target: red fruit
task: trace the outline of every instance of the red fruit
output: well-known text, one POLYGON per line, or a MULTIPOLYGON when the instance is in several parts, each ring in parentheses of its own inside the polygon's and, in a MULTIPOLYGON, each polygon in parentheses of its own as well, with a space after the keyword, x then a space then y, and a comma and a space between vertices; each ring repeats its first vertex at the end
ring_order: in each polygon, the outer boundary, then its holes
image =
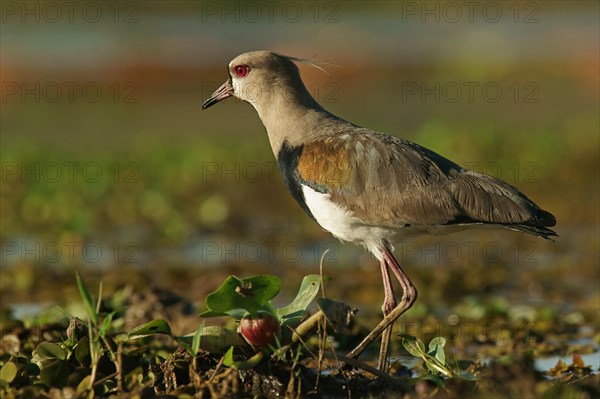
POLYGON ((270 313, 260 313, 254 316, 244 316, 240 322, 239 331, 246 341, 251 345, 257 347, 264 347, 276 343, 275 337, 279 337, 281 330, 278 319, 270 313))

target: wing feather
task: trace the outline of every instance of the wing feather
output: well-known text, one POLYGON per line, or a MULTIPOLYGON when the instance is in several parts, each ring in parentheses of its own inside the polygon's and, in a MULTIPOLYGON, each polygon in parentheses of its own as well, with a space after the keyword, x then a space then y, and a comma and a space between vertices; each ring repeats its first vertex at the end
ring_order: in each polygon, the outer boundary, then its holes
POLYGON ((411 142, 365 129, 339 135, 322 137, 304 144, 298 159, 297 171, 299 180, 314 189, 331 195, 332 200, 348 209, 367 224, 395 228, 411 225, 433 226, 451 224, 497 224, 543 236, 556 235, 546 227, 555 225, 555 217, 540 208, 517 189, 499 179, 464 169, 445 158, 425 148, 411 142))

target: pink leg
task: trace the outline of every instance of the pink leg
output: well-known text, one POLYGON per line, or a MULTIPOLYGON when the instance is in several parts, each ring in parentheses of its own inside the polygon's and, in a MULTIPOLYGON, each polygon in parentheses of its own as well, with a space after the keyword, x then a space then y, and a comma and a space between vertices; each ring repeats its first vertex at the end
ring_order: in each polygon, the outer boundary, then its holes
POLYGON ((386 366, 387 360, 387 344, 389 344, 389 339, 391 335, 391 327, 394 321, 413 305, 417 297, 417 290, 404 272, 387 247, 382 246, 383 255, 382 266, 382 271, 385 293, 384 308, 389 304, 395 303, 395 298, 392 303, 388 298, 388 295, 394 296, 386 265, 390 268, 398 280, 403 291, 402 296, 399 303, 385 315, 384 319, 368 334, 358 346, 348 353, 348 357, 355 358, 359 356, 370 343, 371 343, 385 331, 390 328, 389 332, 385 333, 383 339, 387 340, 386 346, 382 345, 379 362, 380 370, 385 371, 381 369, 383 356, 384 362, 383 366, 386 366))
MULTIPOLYGON (((384 289, 384 301, 382 307, 382 311, 385 318, 397 305, 397 303, 389 273, 387 261, 384 258, 380 263, 384 289)), ((389 347, 391 339, 393 325, 391 325, 385 329, 382 334, 380 351, 378 363, 378 369, 387 373, 389 366, 388 357, 389 347)))

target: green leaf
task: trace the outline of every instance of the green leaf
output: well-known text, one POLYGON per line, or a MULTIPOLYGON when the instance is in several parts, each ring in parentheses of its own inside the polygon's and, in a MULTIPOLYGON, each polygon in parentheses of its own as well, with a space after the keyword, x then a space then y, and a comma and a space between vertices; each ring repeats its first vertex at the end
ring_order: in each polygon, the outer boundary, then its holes
MULTIPOLYGON (((320 287, 320 283, 321 279, 319 275, 312 274, 304 277, 297 295, 291 303, 285 307, 278 309, 277 312, 278 316, 283 319, 297 319, 298 321, 303 317, 306 310, 317 294, 320 287)), ((291 320, 287 324, 290 324, 291 320)))
POLYGON ((191 335, 191 344, 190 341, 190 336, 180 337, 176 337, 176 339, 180 345, 184 347, 189 354, 193 357, 196 356, 200 348, 201 338, 203 327, 195 331, 193 335, 191 335))
POLYGON ((193 353, 192 356, 195 356, 198 352, 200 348, 202 333, 203 328, 199 328, 195 333, 193 337, 191 348, 193 353))
POLYGON ((433 358, 426 358, 425 360, 425 364, 428 369, 436 373, 440 373, 444 375, 448 375, 448 373, 446 369, 438 364, 437 363, 433 358))
POLYGON ((275 276, 265 275, 259 275, 241 279, 235 276, 229 276, 218 290, 208 295, 205 302, 207 309, 217 312, 227 312, 236 309, 244 309, 250 313, 254 314, 266 305, 279 293, 281 286, 281 282, 279 278, 275 276))
POLYGON ((13 381, 17 374, 18 368, 16 364, 12 362, 7 362, 0 370, 0 380, 2 380, 8 383, 10 383, 13 381))
POLYGON ((445 365, 445 353, 443 348, 446 343, 446 339, 443 337, 436 337, 431 340, 429 344, 428 353, 440 362, 440 364, 445 365))
POLYGON ((89 340, 89 339, 86 335, 79 340, 75 349, 75 356, 80 365, 85 366, 90 366, 91 362, 91 358, 89 340))
POLYGON ((426 355, 424 343, 418 338, 406 335, 402 335, 402 342, 403 346, 412 356, 420 358, 424 357, 426 355))
POLYGON ((202 312, 197 316, 205 318, 217 317, 221 317, 228 316, 230 315, 226 312, 219 312, 211 310, 207 310, 202 312))
POLYGON ((439 346, 438 345, 435 353, 434 356, 435 360, 436 358, 441 364, 445 365, 446 364, 445 359, 445 353, 443 347, 439 346))
POLYGON ((105 316, 102 325, 99 329, 99 335, 100 337, 104 337, 109 331, 112 324, 113 317, 118 313, 118 311, 114 311, 105 316))
POLYGON ((223 364, 228 367, 232 366, 234 362, 233 355, 233 354, 234 346, 230 347, 224 355, 223 364))
POLYGON ((95 314, 98 315, 100 311, 100 307, 102 299, 103 285, 102 279, 99 283, 98 292, 98 299, 96 303, 95 314))
POLYGON ((192 335, 180 336, 174 338, 189 351, 193 351, 195 335, 199 333, 199 349, 212 353, 219 354, 226 353, 227 350, 232 347, 247 347, 247 345, 240 334, 233 330, 227 329, 221 326, 215 325, 211 325, 207 326, 204 326, 199 329, 192 335))
POLYGON ((36 353, 40 360, 44 361, 45 360, 52 359, 65 360, 67 357, 67 353, 62 347, 57 344, 49 342, 43 342, 38 345, 36 349, 36 353))
POLYGON ((264 357, 264 352, 259 352, 250 358, 245 361, 235 361, 233 358, 233 352, 234 348, 232 347, 225 353, 223 363, 226 367, 230 367, 236 370, 245 370, 253 368, 260 363, 260 362, 264 357))
POLYGON ((200 317, 208 318, 213 317, 221 317, 228 316, 232 317, 237 320, 241 320, 241 318, 248 312, 243 309, 236 309, 224 312, 219 312, 211 310, 208 310, 200 313, 199 316, 200 317))
POLYGON ((446 339, 443 337, 442 337, 439 336, 432 339, 429 344, 429 349, 430 351, 436 346, 444 347, 446 344, 446 339))
POLYGON ((136 327, 131 330, 128 334, 128 339, 133 339, 149 335, 157 334, 161 334, 172 335, 170 327, 168 323, 164 320, 160 319, 156 319, 151 321, 147 323, 136 327))
POLYGON ((48 387, 56 387, 61 388, 65 386, 72 369, 74 367, 68 362, 64 360, 56 360, 51 363, 47 365, 41 370, 40 375, 41 382, 48 387))
POLYGON ((446 339, 443 337, 435 337, 430 341, 428 349, 430 351, 423 358, 428 369, 436 373, 440 373, 447 377, 452 377, 454 373, 446 366, 444 349, 443 348, 446 343, 446 339))
POLYGON ((96 312, 93 300, 91 295, 79 273, 77 271, 76 276, 77 285, 81 296, 84 302, 84 306, 92 323, 95 325, 98 325, 98 316, 96 312))
POLYGON ((89 376, 84 377, 78 385, 76 389, 76 391, 80 396, 87 391, 90 385, 91 377, 91 375, 87 375, 89 376))

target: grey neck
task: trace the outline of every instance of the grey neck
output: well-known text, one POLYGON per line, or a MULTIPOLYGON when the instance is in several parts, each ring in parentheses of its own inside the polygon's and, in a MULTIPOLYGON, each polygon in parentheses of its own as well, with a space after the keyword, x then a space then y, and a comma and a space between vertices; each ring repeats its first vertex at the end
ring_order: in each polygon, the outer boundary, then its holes
POLYGON ((256 101, 251 102, 265 126, 273 152, 277 156, 284 141, 293 146, 298 146, 315 137, 325 135, 334 129, 323 129, 337 123, 347 123, 328 112, 320 106, 303 86, 294 90, 273 89, 269 96, 264 96, 256 101))

